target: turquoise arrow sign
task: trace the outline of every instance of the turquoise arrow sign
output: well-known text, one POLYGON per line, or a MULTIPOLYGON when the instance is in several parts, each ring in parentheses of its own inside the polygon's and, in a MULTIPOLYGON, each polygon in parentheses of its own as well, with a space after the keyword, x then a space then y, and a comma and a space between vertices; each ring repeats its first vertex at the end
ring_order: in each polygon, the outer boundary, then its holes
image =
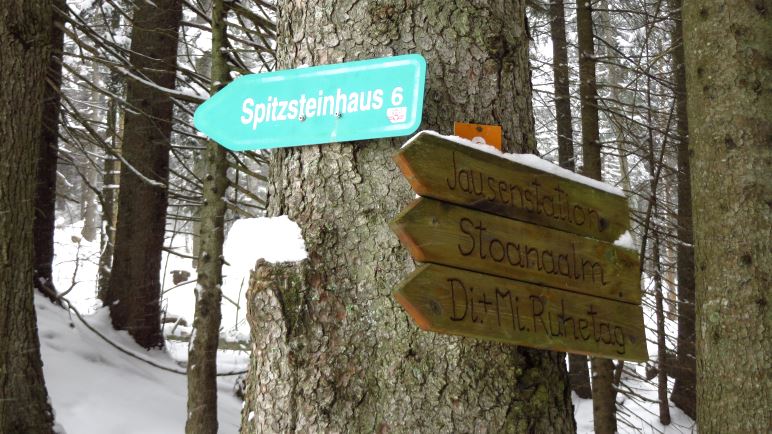
POLYGON ((234 151, 263 149, 410 135, 419 127, 422 116, 426 63, 421 55, 411 54, 392 57, 242 76, 235 80, 198 107, 194 115, 194 123, 196 128, 223 146, 234 151))

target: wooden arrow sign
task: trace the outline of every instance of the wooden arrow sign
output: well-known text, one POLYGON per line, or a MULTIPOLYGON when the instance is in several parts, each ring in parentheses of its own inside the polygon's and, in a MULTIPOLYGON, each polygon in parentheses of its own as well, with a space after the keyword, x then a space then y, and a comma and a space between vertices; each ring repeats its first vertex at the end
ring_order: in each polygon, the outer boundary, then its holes
POLYGON ((407 207, 389 225, 417 261, 441 264, 521 280, 617 301, 640 304, 639 265, 637 253, 610 243, 591 239, 556 230, 477 211, 421 197, 407 207))
POLYGON ((431 264, 427 264, 414 271, 394 292, 394 296, 423 330, 498 341, 532 347, 633 361, 648 360, 641 307, 627 303, 616 302, 468 271, 431 264))
MULTIPOLYGON (((415 192, 420 195, 524 221, 606 241, 614 241, 629 228, 629 216, 626 198, 622 195, 611 193, 609 188, 598 182, 563 170, 556 166, 542 163, 541 165, 553 171, 563 171, 566 176, 572 176, 581 182, 571 180, 528 165, 508 160, 497 155, 463 145, 427 132, 421 132, 397 152, 393 157, 415 192)), ((537 156, 520 156, 521 160, 532 159, 537 162, 537 156)))

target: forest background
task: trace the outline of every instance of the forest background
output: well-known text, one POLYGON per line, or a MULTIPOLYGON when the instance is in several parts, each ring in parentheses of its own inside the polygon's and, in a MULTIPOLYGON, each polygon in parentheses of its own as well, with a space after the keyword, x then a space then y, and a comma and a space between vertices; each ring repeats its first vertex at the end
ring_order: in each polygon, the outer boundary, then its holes
MULTIPOLYGON (((326 369, 292 344, 318 343, 312 335, 321 331, 331 367, 342 357, 328 341, 342 332, 324 323, 326 304, 308 316, 326 325, 315 330, 283 305, 280 313, 306 327, 273 329, 289 343, 274 360, 256 346, 276 344, 258 334, 267 308, 258 304, 261 284, 287 280, 301 282, 284 294, 317 290, 317 285, 361 291, 362 281, 387 282, 406 261, 391 239, 383 271, 339 272, 356 240, 365 238, 304 210, 330 211, 329 219, 365 218, 364 227, 380 227, 404 201, 406 192, 380 197, 377 189, 363 186, 367 202, 336 208, 349 192, 339 192, 353 175, 365 186, 393 178, 387 157, 405 139, 276 152, 229 152, 199 134, 191 125, 194 108, 238 75, 414 52, 422 52, 430 64, 426 127, 448 135, 451 120, 504 124, 505 151, 538 153, 544 159, 622 188, 630 204, 634 243, 642 256, 641 279, 651 360, 642 365, 569 355, 567 375, 562 355, 454 340, 432 341, 427 348, 451 345, 463 361, 476 347, 497 363, 443 365, 450 372, 465 372, 479 385, 480 374, 511 362, 527 373, 513 374, 517 384, 546 390, 549 404, 522 390, 499 398, 530 403, 501 415, 485 406, 483 393, 466 395, 464 415, 485 415, 488 429, 576 431, 568 385, 578 398, 593 398, 593 430, 666 430, 676 410, 678 430, 714 432, 761 432, 770 424, 768 291, 770 270, 769 99, 770 22, 765 2, 690 2, 683 11, 680 0, 600 0, 592 2, 430 2, 300 2, 197 0, 151 1, 10 1, 0 19, 0 55, 3 60, 0 135, 5 136, 2 178, 2 295, 0 432, 50 432, 54 418, 46 397, 30 283, 51 302, 78 317, 128 332, 132 340, 102 336, 139 360, 188 375, 187 432, 217 432, 217 348, 253 353, 235 369, 247 371, 241 432, 317 430, 410 430, 431 413, 431 402, 401 422, 371 414, 375 407, 398 413, 402 407, 369 397, 366 372, 360 395, 338 392, 342 373, 318 380, 316 391, 298 389, 298 382, 326 369), (251 284, 247 275, 258 255, 237 263, 224 254, 225 234, 285 232, 279 223, 250 219, 289 214, 303 233, 308 259, 290 266, 259 266, 251 284), (189 348, 180 369, 131 347, 171 348, 182 343, 189 348), (274 392, 260 389, 258 381, 278 372, 274 392), (274 427, 270 419, 285 411, 294 416, 274 427), (297 407, 297 396, 319 403, 312 409, 297 407), (656 412, 655 424, 641 410, 656 412)), ((432 356, 414 345, 424 339, 411 337, 406 350, 378 355, 378 366, 393 366, 432 356)), ((399 373, 381 394, 388 395, 403 386, 416 401, 423 395, 399 373)), ((368 251, 353 268, 378 271, 378 256, 368 251)), ((348 343, 358 357, 373 349, 367 331, 361 341, 348 343)), ((432 418, 423 429, 451 429, 432 418)), ((374 303, 372 309, 390 315, 394 308, 374 303)), ((301 260, 299 250, 275 260, 301 260)), ((235 258, 250 250, 243 246, 231 248, 235 258)), ((476 429, 454 421, 453 430, 476 429)), ((368 318, 366 313, 348 312, 349 318, 368 318)))

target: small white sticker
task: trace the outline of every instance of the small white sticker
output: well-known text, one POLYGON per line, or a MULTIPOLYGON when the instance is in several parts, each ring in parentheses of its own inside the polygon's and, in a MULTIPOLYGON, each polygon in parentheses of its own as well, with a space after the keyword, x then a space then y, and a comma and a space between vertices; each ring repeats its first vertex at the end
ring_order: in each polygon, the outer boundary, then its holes
POLYGON ((391 123, 398 123, 405 122, 406 119, 407 109, 406 107, 393 107, 387 109, 387 117, 391 123))

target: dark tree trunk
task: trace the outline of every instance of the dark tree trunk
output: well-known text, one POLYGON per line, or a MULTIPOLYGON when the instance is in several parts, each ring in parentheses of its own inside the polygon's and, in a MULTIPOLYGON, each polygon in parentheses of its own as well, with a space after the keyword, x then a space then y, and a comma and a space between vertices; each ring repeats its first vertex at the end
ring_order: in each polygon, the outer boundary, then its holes
POLYGON ((567 49, 565 16, 563 0, 552 0, 550 4, 550 28, 553 45, 553 71, 555 92, 554 96, 555 100, 559 162, 560 166, 573 171, 575 170, 575 164, 573 144, 573 136, 569 81, 569 71, 567 49))
POLYGON ((732 2, 705 0, 699 2, 685 2, 683 11, 690 146, 693 153, 691 169, 696 281, 697 418, 701 433, 746 433, 769 432, 772 421, 772 377, 769 370, 772 357, 772 316, 769 310, 772 262, 772 194, 770 189, 772 120, 772 70, 769 65, 772 55, 770 9, 761 2, 732 2))
POLYGON ((689 147, 686 84, 684 61, 683 28, 681 17, 682 0, 670 0, 674 27, 672 32, 674 81, 677 122, 677 131, 678 193, 677 236, 679 241, 677 245, 678 323, 677 358, 670 367, 675 380, 671 400, 691 418, 696 419, 696 375, 695 330, 694 254, 693 243, 691 189, 689 147))
MULTIPOLYGON (((119 217, 116 230, 115 251, 109 289, 105 297, 105 304, 110 306, 112 321, 116 329, 127 330, 141 346, 150 348, 164 345, 160 329, 160 289, 159 274, 165 227, 169 154, 172 123, 172 99, 162 91, 135 80, 129 80, 127 87, 127 102, 132 110, 126 110, 122 154, 131 167, 122 164, 120 178, 119 217)), ((181 19, 181 2, 177 0, 157 0, 153 2, 135 2, 130 60, 136 72, 161 87, 174 89, 179 24, 181 19)))
POLYGON ((33 253, 36 179, 38 160, 43 141, 43 117, 46 75, 50 66, 52 14, 51 2, 30 0, 14 0, 4 3, 0 15, 0 83, 0 130, 2 158, 0 170, 0 433, 52 433, 53 418, 44 382, 32 286, 36 258, 33 253))
MULTIPOLYGON (((563 355, 420 331, 390 294, 415 266, 388 227, 388 222, 415 196, 390 158, 407 137, 275 150, 272 159, 269 214, 286 214, 301 226, 309 259, 297 266, 259 264, 248 296, 252 343, 252 358, 242 422, 243 433, 274 432, 571 432, 575 430, 563 355)), ((321 1, 279 2, 278 63, 281 69, 416 52, 423 54, 428 64, 423 127, 449 133, 456 119, 502 124, 506 151, 534 152, 534 140, 524 1, 431 1, 400 3, 321 1)))
POLYGON ((34 239, 34 286, 53 301, 57 292, 52 280, 52 266, 54 254, 54 238, 56 195, 56 184, 58 153, 58 132, 60 108, 60 93, 62 73, 63 30, 55 24, 63 25, 60 15, 67 8, 64 0, 54 0, 53 21, 50 28, 50 41, 51 53, 49 57, 43 105, 42 130, 37 163, 37 175, 35 192, 34 239))
MULTIPOLYGON (((188 416, 185 429, 187 434, 216 434, 218 430, 217 411, 217 365, 216 361, 221 321, 221 288, 222 280, 225 202, 224 198, 228 184, 227 172, 228 166, 226 149, 209 139, 205 153, 206 173, 203 178, 203 204, 200 210, 200 254, 197 264, 197 298, 193 328, 194 332, 189 352, 188 369, 188 416)), ((227 48, 226 33, 226 11, 223 0, 214 0, 212 12, 212 95, 229 82, 229 69, 222 49, 227 48)))
MULTIPOLYGON (((594 35, 592 13, 590 3, 585 0, 576 0, 579 61, 582 138, 583 164, 582 174, 598 180, 602 180, 602 167, 601 148, 599 140, 599 121, 597 99, 596 66, 594 43, 594 35)), ((592 364, 593 376, 592 387, 594 426, 596 433, 603 434, 610 434, 616 432, 616 407, 615 400, 616 394, 613 387, 614 365, 610 359, 592 358, 592 364)))
MULTIPOLYGON (((555 93, 554 92, 557 126, 558 158, 560 166, 573 171, 575 170, 575 162, 573 144, 573 133, 570 100, 569 77, 564 4, 562 0, 555 0, 550 3, 550 28, 553 45, 553 69, 555 93)), ((580 397, 586 399, 591 398, 591 390, 587 356, 568 354, 569 377, 572 390, 580 397)))

